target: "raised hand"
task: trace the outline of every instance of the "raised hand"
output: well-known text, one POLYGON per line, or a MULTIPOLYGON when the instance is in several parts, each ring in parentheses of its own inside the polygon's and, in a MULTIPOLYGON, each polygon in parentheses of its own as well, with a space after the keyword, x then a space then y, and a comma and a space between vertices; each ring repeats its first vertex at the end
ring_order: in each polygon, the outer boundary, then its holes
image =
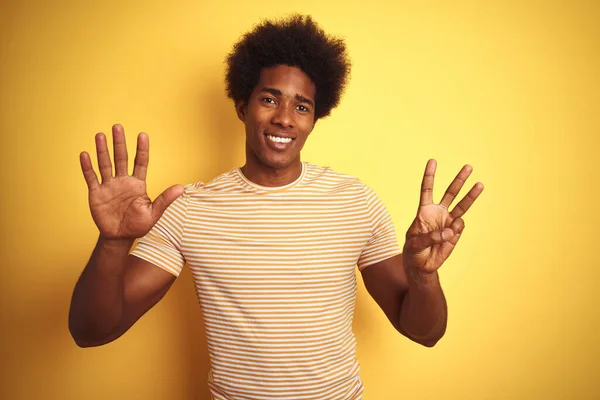
POLYGON ((436 160, 429 160, 426 167, 421 189, 420 203, 416 218, 407 231, 403 254, 403 261, 407 273, 418 273, 423 276, 433 274, 451 254, 459 240, 464 227, 464 222, 462 218, 483 190, 485 186, 480 182, 476 183, 463 199, 449 212, 449 207, 458 194, 472 171, 472 167, 468 165, 464 166, 448 188, 439 204, 434 204, 432 198, 434 178, 436 169, 436 160))
POLYGON ((146 175, 149 158, 149 137, 144 133, 138 134, 134 169, 132 175, 128 175, 128 156, 123 127, 117 124, 112 127, 115 169, 114 176, 106 138, 103 133, 98 133, 95 138, 99 169, 102 180, 100 184, 92 166, 89 154, 85 152, 80 153, 80 161, 82 170, 89 189, 89 203, 92 216, 102 236, 106 239, 134 239, 144 236, 158 220, 166 209, 184 190, 181 185, 174 185, 167 189, 152 202, 146 191, 146 175))

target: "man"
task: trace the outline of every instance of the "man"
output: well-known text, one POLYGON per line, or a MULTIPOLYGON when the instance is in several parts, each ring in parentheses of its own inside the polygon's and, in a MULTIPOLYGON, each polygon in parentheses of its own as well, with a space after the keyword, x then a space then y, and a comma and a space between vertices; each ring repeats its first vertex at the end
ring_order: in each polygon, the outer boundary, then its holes
POLYGON ((447 314, 445 301, 436 271, 450 255, 464 228, 462 217, 484 188, 478 182, 451 212, 449 207, 472 170, 465 165, 437 205, 431 200, 436 161, 427 162, 417 216, 407 232, 403 252, 399 248, 391 218, 376 194, 357 179, 300 160, 300 151, 318 119, 328 115, 340 100, 350 68, 343 41, 326 35, 309 17, 295 16, 279 22, 264 22, 241 39, 228 57, 227 90, 246 132, 246 164, 204 183, 170 187, 153 202, 147 197, 145 182, 150 142, 146 134, 139 134, 133 174, 129 176, 124 132, 120 124, 113 127, 115 176, 103 133, 95 137, 102 184, 98 180, 87 153, 81 153, 81 166, 88 185, 91 214, 101 233, 97 245, 74 290, 68 325, 78 346, 100 346, 119 337, 164 296, 186 262, 191 269, 205 318, 211 366, 209 385, 213 399, 360 399, 363 389, 358 370, 352 326, 356 288, 355 265, 361 271, 366 287, 398 331, 417 343, 431 347, 444 335, 447 314))

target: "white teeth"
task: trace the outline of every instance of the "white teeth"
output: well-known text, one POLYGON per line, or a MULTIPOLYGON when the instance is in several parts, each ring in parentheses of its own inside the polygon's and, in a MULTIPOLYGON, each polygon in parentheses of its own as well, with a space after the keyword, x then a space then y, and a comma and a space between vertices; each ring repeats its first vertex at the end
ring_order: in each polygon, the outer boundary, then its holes
POLYGON ((267 135, 268 138, 272 141, 282 143, 290 143, 292 140, 292 138, 284 138, 276 137, 271 135, 267 135))

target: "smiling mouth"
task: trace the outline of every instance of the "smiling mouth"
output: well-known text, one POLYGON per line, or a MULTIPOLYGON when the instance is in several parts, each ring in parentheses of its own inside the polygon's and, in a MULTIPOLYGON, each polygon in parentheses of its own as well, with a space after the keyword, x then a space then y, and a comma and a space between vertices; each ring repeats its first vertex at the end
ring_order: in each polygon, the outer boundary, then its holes
POLYGON ((265 134, 266 137, 271 141, 277 143, 291 143, 294 139, 295 138, 285 137, 281 137, 268 134, 265 134))

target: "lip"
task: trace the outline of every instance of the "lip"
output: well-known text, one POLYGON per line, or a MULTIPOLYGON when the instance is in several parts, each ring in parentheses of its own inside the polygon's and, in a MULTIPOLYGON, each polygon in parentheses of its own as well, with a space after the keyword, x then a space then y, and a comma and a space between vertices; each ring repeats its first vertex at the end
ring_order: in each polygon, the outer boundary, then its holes
POLYGON ((270 133, 264 133, 265 136, 269 135, 281 138, 291 138, 293 141, 296 138, 290 135, 283 134, 277 133, 272 133, 268 132, 270 133))
POLYGON ((291 136, 275 134, 271 133, 267 134, 265 132, 264 139, 265 143, 267 147, 274 151, 278 152, 282 152, 287 150, 293 146, 294 146, 295 142, 295 138, 291 137, 291 136), (267 137, 267 135, 269 135, 282 138, 290 138, 293 140, 288 143, 274 142, 267 137))

